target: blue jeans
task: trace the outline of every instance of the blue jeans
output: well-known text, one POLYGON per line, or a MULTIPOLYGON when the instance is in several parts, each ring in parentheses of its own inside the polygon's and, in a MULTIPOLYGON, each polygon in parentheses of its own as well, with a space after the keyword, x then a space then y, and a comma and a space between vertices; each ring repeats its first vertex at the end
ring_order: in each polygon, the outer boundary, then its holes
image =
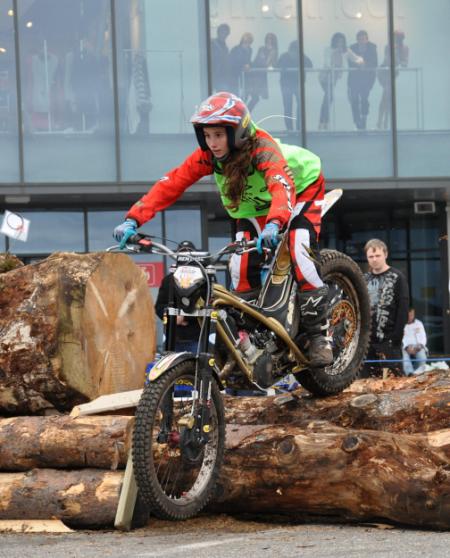
POLYGON ((415 356, 409 355, 405 349, 402 349, 403 359, 403 369, 406 376, 414 375, 415 370, 420 366, 425 365, 427 356, 425 349, 421 349, 417 352, 415 356))

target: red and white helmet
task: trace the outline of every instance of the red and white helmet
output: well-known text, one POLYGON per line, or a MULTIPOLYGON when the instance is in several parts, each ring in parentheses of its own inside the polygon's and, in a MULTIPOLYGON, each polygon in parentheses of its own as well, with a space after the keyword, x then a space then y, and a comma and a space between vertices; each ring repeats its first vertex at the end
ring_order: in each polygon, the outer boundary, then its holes
POLYGON ((205 152, 208 148, 204 137, 203 128, 207 126, 225 126, 227 133, 229 150, 240 149, 249 136, 251 119, 248 109, 244 102, 238 97, 231 93, 225 92, 218 92, 209 97, 201 103, 198 109, 191 119, 191 123, 193 123, 199 145, 205 152))

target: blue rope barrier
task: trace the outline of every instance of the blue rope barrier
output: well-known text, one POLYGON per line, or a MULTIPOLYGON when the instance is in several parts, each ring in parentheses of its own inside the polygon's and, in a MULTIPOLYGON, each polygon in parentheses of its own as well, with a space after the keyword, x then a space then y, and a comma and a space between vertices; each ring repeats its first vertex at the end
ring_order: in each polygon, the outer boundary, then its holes
MULTIPOLYGON (((384 359, 380 360, 366 360, 363 362, 368 363, 391 363, 398 362, 402 363, 404 359, 384 359)), ((450 361, 450 357, 445 357, 439 358, 435 357, 437 358, 427 358, 426 357, 425 362, 431 362, 436 361, 434 362, 450 361)), ((423 359, 419 359, 411 358, 411 362, 419 361, 423 362, 423 359)))

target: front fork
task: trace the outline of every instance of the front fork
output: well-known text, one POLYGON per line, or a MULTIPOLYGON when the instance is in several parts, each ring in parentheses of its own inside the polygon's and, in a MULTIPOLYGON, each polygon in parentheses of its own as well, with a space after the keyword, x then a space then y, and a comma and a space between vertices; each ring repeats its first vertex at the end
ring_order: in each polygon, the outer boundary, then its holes
POLYGON ((197 442, 203 445, 209 441, 209 434, 211 431, 211 412, 212 390, 212 384, 215 380, 214 375, 215 362, 214 355, 215 351, 216 329, 218 314, 217 310, 208 307, 202 328, 202 332, 199 341, 199 352, 196 361, 196 377, 199 384, 199 404, 194 410, 194 420, 195 438, 197 442))
MULTIPOLYGON (((208 308, 202 325, 198 351, 195 357, 195 365, 196 369, 193 393, 194 400, 191 411, 180 418, 177 423, 181 436, 180 444, 199 447, 208 443, 211 429, 211 412, 212 384, 215 380, 214 375, 215 361, 214 357, 216 332, 216 326, 218 315, 217 310, 208 308)), ((168 441, 173 424, 173 399, 176 393, 173 386, 164 397, 161 405, 163 413, 162 427, 158 435, 158 442, 163 443, 168 441)), ((170 315, 166 330, 166 340, 169 340, 168 347, 173 350, 175 342, 175 335, 169 333, 176 327, 176 317, 170 315)))

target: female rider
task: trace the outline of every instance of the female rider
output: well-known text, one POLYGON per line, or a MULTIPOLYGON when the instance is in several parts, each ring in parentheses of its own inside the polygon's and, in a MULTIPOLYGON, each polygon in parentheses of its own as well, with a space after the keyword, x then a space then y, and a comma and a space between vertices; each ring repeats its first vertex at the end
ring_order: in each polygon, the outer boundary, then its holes
POLYGON ((133 205, 127 214, 125 222, 114 229, 113 237, 124 247, 129 237, 135 234, 137 228, 174 203, 186 189, 204 176, 214 174, 223 205, 231 217, 236 219, 236 240, 257 238, 258 251, 233 256, 231 262, 231 275, 235 290, 239 293, 259 288, 261 284, 260 269, 263 261, 262 246, 273 248, 277 246, 279 232, 288 228, 289 250, 295 273, 302 327, 307 339, 308 356, 314 368, 330 365, 333 359, 331 346, 326 336, 328 299, 328 288, 322 281, 317 263, 318 243, 321 221, 321 209, 325 183, 321 170, 320 159, 313 153, 300 147, 281 144, 252 122, 248 109, 242 100, 231 93, 219 92, 205 100, 191 119, 200 146, 178 167, 172 170, 156 182, 149 192, 133 205))

